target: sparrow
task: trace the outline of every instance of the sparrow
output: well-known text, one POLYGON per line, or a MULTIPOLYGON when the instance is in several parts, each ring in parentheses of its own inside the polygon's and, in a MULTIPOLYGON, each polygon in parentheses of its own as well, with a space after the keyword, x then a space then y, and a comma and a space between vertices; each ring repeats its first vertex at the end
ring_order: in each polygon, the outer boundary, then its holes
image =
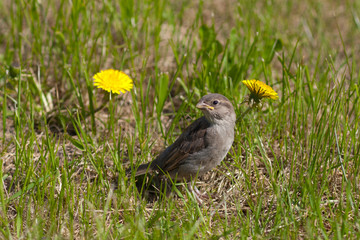
MULTIPOLYGON (((195 106, 202 111, 204 116, 200 117, 187 127, 174 143, 169 146, 163 151, 151 162, 140 165, 135 173, 135 177, 146 174, 150 174, 157 178, 166 179, 170 177, 173 182, 178 181, 188 182, 193 181, 198 177, 202 175, 216 167, 224 159, 232 145, 234 138, 234 129, 236 121, 236 115, 232 103, 224 96, 220 94, 214 93, 203 96, 195 106)), ((206 194, 200 192, 196 187, 192 188, 192 184, 188 184, 189 189, 199 203, 202 203, 202 198, 207 198, 206 194)))

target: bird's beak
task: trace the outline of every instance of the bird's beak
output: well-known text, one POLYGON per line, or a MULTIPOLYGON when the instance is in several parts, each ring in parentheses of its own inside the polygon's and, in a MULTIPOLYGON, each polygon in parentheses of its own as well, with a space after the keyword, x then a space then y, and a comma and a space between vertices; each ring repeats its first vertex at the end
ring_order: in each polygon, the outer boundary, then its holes
POLYGON ((211 106, 206 104, 203 102, 199 102, 196 106, 197 108, 202 109, 208 109, 212 110, 215 108, 211 106))

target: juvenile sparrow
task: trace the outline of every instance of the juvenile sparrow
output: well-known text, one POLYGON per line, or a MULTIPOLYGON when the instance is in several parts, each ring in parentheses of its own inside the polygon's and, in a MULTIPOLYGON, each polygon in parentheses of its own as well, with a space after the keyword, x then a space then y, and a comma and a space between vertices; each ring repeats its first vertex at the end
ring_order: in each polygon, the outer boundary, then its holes
MULTIPOLYGON (((196 106, 203 112, 204 116, 196 120, 186 128, 173 144, 168 147, 155 159, 151 162, 140 165, 137 170, 135 176, 139 176, 147 173, 152 174, 156 178, 166 179, 166 177, 170 177, 174 181, 183 181, 185 182, 194 181, 197 176, 200 176, 216 167, 224 158, 231 147, 234 140, 234 130, 236 119, 236 115, 233 107, 231 103, 227 98, 220 94, 207 94, 201 98, 196 106)), ((202 202, 201 197, 206 197, 207 195, 201 194, 197 188, 193 188, 189 183, 189 188, 194 195, 198 202, 202 202)))

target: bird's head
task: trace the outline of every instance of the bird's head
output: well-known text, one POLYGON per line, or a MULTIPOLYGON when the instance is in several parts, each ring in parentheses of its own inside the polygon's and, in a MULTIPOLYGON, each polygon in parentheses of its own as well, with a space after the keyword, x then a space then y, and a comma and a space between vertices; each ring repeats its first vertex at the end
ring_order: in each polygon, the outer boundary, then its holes
POLYGON ((214 93, 213 94, 209 94, 204 96, 201 98, 196 106, 198 108, 203 112, 207 120, 213 123, 219 123, 224 122, 235 123, 236 119, 236 115, 232 104, 226 97, 220 94, 214 93))

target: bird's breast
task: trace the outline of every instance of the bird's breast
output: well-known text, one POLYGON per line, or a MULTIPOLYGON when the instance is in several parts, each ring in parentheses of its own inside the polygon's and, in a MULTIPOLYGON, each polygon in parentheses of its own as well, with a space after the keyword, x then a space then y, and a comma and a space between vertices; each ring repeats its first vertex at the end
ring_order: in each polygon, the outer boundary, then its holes
POLYGON ((209 139, 206 139, 209 141, 209 145, 208 150, 209 150, 208 159, 207 158, 208 164, 210 160, 211 164, 208 165, 212 167, 212 168, 219 164, 225 157, 230 149, 234 140, 234 128, 232 127, 227 126, 223 126, 219 125, 221 126, 214 126, 211 131, 213 133, 208 135, 209 139))

